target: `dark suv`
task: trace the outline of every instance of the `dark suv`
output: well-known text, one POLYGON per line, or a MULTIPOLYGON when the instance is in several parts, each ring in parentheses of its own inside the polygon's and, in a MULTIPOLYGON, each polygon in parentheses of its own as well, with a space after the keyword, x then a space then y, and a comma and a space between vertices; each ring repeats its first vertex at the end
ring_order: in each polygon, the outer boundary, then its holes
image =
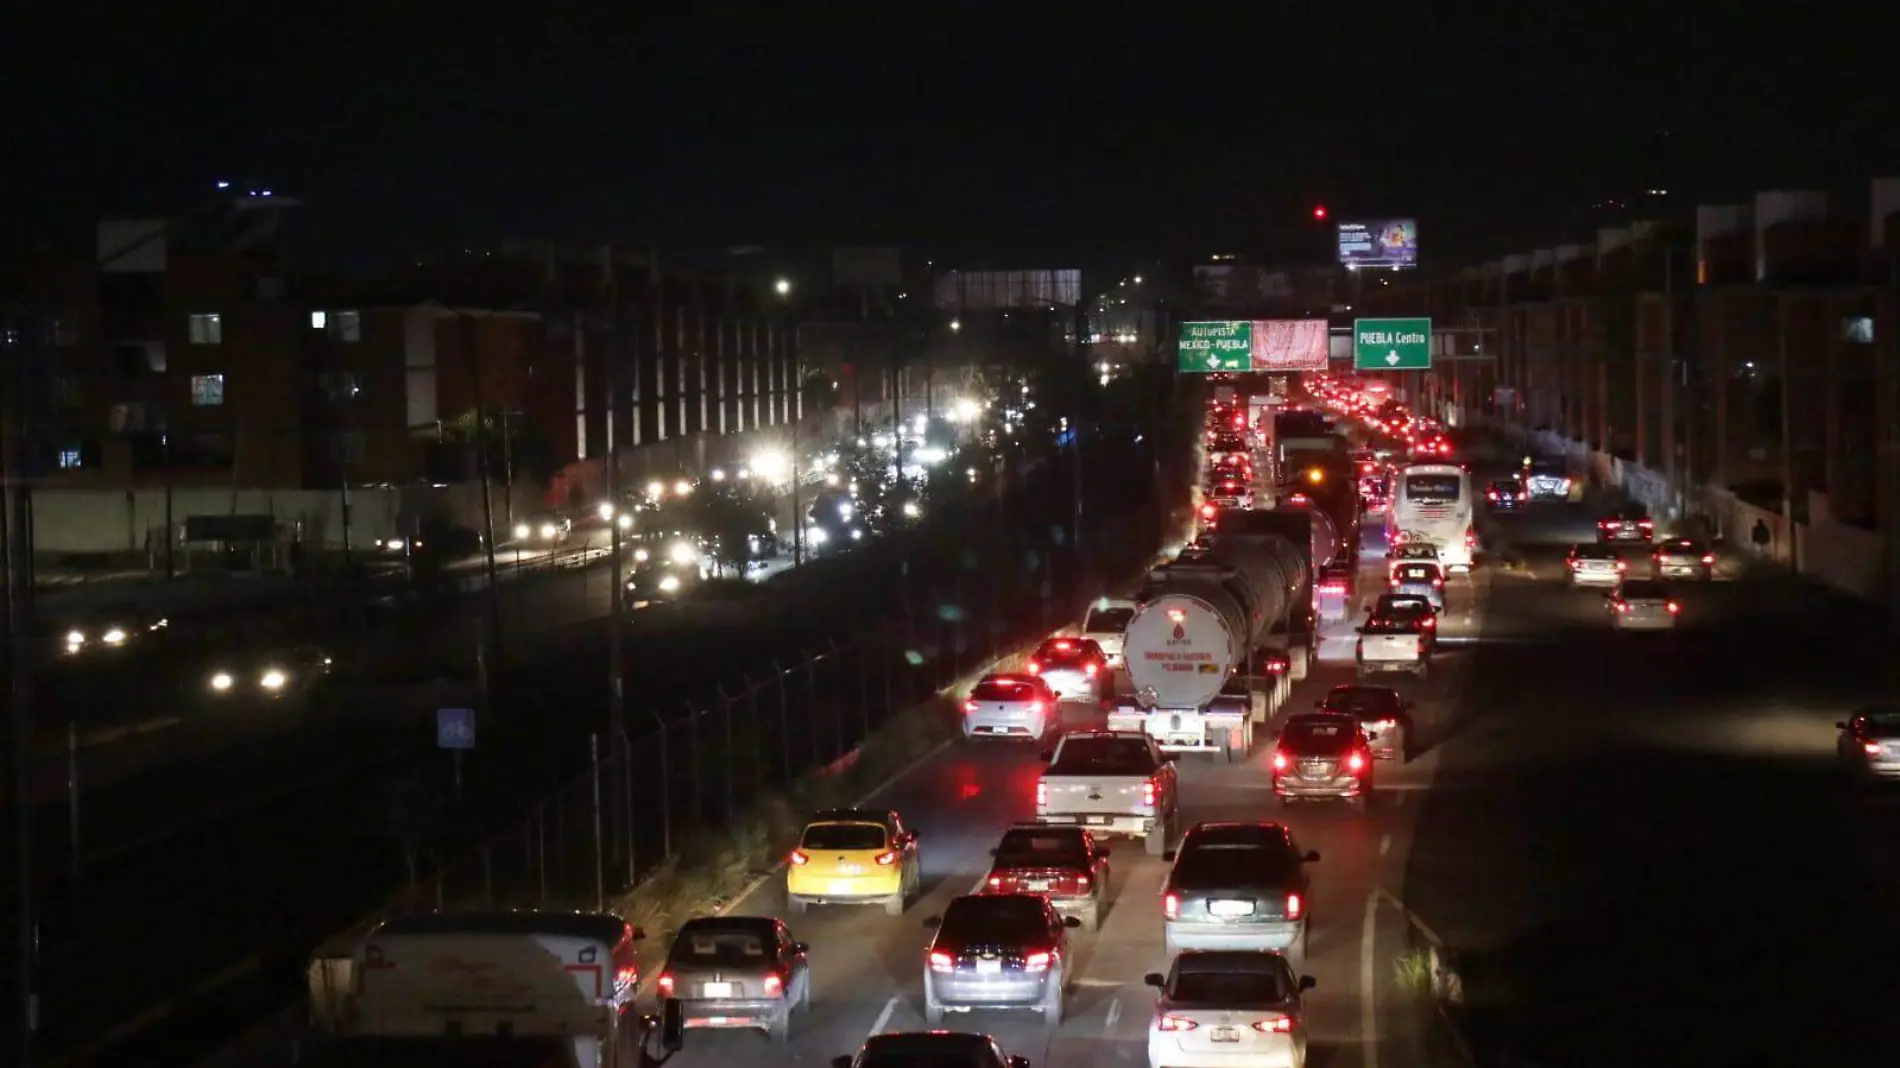
POLYGON ((1306 956, 1309 887, 1303 865, 1320 861, 1318 852, 1300 851, 1288 827, 1276 822, 1205 822, 1190 827, 1178 849, 1163 855, 1173 863, 1163 887, 1165 953, 1171 957, 1186 949, 1279 951, 1296 967, 1306 956))

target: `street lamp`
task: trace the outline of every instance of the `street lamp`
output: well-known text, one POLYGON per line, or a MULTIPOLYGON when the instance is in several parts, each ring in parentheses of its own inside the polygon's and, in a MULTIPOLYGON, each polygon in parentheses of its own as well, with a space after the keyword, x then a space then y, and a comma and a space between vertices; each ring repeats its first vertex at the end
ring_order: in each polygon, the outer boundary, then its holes
POLYGON ((774 288, 776 293, 782 297, 789 295, 792 288, 792 283, 787 279, 781 278, 775 281, 774 288))
POLYGON ((950 324, 949 323, 950 328, 953 332, 960 331, 961 327, 960 320, 952 320, 950 324))

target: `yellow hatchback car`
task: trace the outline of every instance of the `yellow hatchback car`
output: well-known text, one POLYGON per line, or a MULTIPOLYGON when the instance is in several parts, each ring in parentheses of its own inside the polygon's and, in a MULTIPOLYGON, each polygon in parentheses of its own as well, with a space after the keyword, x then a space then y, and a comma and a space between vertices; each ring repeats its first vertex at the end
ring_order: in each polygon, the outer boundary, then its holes
POLYGON ((839 809, 817 812, 804 829, 798 846, 790 853, 786 879, 786 894, 789 911, 796 916, 814 904, 882 904, 889 915, 900 915, 918 892, 922 881, 917 835, 907 829, 895 810, 839 809))

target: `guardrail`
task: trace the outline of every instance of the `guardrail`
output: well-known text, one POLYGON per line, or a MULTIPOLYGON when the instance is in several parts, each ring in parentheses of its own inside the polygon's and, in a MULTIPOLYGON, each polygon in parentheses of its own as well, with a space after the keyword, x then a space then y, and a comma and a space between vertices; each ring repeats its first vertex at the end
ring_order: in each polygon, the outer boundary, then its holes
POLYGON ((1399 985, 1418 999, 1419 1016, 1425 1025, 1421 1037, 1427 1064, 1447 1068, 1476 1068, 1479 1061, 1454 1016, 1464 1003, 1464 988, 1455 956, 1440 936, 1397 897, 1381 887, 1376 892, 1405 919, 1407 935, 1406 950, 1397 962, 1399 985))

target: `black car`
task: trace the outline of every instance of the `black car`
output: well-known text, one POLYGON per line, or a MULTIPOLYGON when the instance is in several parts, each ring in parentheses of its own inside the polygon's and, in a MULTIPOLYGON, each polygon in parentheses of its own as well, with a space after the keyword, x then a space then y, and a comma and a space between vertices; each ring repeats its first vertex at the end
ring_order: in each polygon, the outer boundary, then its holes
POLYGON ((876 1034, 868 1037, 856 1056, 837 1056, 831 1062, 832 1068, 1031 1068, 1029 1058, 1006 1055, 990 1035, 961 1032, 932 1031, 876 1034))
POLYGON ((1603 543, 1635 543, 1648 544, 1654 538, 1654 522, 1640 505, 1631 504, 1617 508, 1598 521, 1598 542, 1603 543))
POLYGON ((1404 759, 1413 705, 1390 687, 1353 684, 1336 685, 1315 707, 1317 711, 1350 716, 1357 721, 1375 759, 1404 759))
POLYGON ((1526 502, 1526 494, 1521 484, 1515 480, 1500 480, 1491 482, 1486 488, 1485 497, 1487 504, 1494 510, 1501 511, 1516 510, 1526 502))
POLYGON ((1292 715, 1283 727, 1272 760, 1272 784, 1276 798, 1284 805, 1296 800, 1342 800, 1363 810, 1373 793, 1375 759, 1357 713, 1314 712, 1292 715))
POLYGON ((994 859, 982 892, 989 894, 1039 894, 1047 896, 1060 914, 1077 916, 1086 930, 1098 929, 1107 894, 1109 849, 1084 828, 1075 826, 1024 825, 1010 829, 992 853, 994 859))

